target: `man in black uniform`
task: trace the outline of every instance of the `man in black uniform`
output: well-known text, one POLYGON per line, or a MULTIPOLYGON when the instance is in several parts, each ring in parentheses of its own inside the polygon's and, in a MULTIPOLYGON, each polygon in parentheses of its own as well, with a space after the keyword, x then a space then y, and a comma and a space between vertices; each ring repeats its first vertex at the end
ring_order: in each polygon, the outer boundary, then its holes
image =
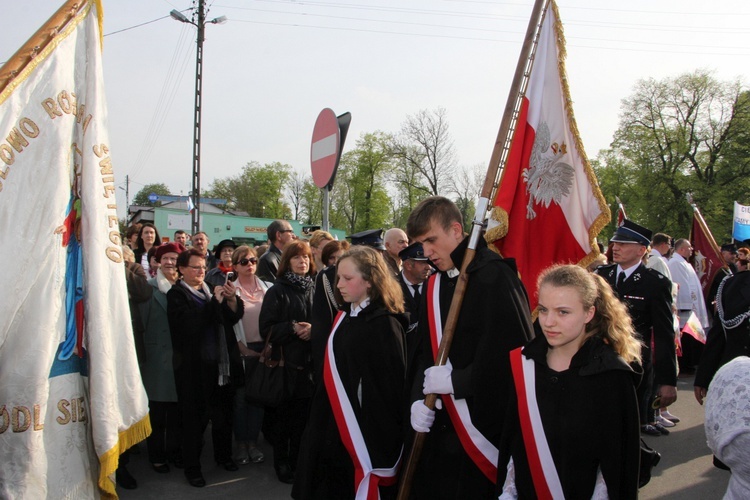
POLYGON ((404 295, 405 308, 410 316, 410 330, 412 325, 416 324, 419 318, 421 300, 426 288, 424 284, 431 273, 432 269, 427 258, 424 254, 422 244, 417 242, 410 245, 399 252, 399 256, 402 263, 402 270, 398 275, 398 279, 404 295))
POLYGON ((411 425, 418 432, 426 432, 422 456, 414 477, 412 492, 416 498, 441 499, 473 499, 496 498, 494 491, 497 471, 498 449, 508 398, 507 384, 511 379, 509 352, 530 340, 532 333, 527 293, 518 276, 514 261, 502 258, 488 248, 481 237, 474 259, 466 270, 469 280, 446 365, 434 367, 436 347, 448 314, 469 238, 464 235, 461 213, 453 202, 443 197, 431 197, 422 201, 408 217, 407 232, 412 239, 422 243, 425 255, 439 271, 429 278, 425 297, 422 302, 417 335, 415 378, 411 401, 411 425), (448 411, 430 411, 423 403, 424 394, 439 394, 448 411))
POLYGON ((651 239, 651 231, 626 219, 610 240, 613 244, 613 264, 599 267, 595 272, 608 281, 621 300, 627 305, 636 331, 643 343, 642 350, 643 379, 637 390, 639 400, 642 432, 652 435, 669 434, 667 430, 655 422, 655 411, 652 406, 654 393, 660 400, 660 407, 667 407, 676 400, 677 371, 675 353, 675 336, 672 309, 671 281, 660 273, 643 265, 642 260, 651 239), (653 342, 654 353, 650 350, 653 342), (658 389, 653 391, 654 383, 658 389))

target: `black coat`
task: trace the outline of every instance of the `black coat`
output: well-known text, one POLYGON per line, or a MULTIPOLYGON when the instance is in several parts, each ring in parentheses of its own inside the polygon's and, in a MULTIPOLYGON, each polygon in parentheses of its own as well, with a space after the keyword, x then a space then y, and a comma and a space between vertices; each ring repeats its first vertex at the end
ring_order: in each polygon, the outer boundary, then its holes
MULTIPOLYGON (((543 427, 565 496, 570 499, 584 499, 591 498, 596 480, 597 468, 601 468, 610 499, 637 499, 640 452, 638 404, 635 390, 639 377, 624 360, 598 338, 588 339, 572 359, 569 369, 562 372, 553 371, 546 364, 546 354, 549 346, 544 336, 538 336, 522 351, 525 357, 535 362, 536 395, 543 427)), ((511 386, 511 405, 503 435, 498 464, 498 493, 502 490, 508 462, 512 455, 515 469, 515 482, 520 500, 537 498, 532 481, 518 415, 516 387, 511 386)))
POLYGON ((608 282, 619 297, 628 307, 634 328, 643 342, 642 357, 644 368, 654 359, 654 383, 658 385, 677 386, 677 370, 675 352, 675 337, 672 307, 671 281, 659 272, 640 264, 618 289, 616 285, 617 279, 617 263, 600 267, 595 271, 608 282), (653 341, 654 347, 653 355, 650 347, 653 341))
POLYGON ((295 380, 293 393, 295 398, 310 398, 313 392, 312 377, 311 346, 309 341, 302 340, 294 333, 293 322, 311 322, 311 317, 314 286, 304 290, 282 276, 276 279, 273 285, 266 291, 260 313, 259 320, 260 333, 264 341, 270 334, 270 341, 274 347, 274 358, 278 359, 281 350, 276 347, 282 347, 285 360, 285 367, 292 373, 295 380))
MULTIPOLYGON (((222 328, 223 324, 233 325, 243 317, 244 305, 238 296, 237 301, 237 312, 232 311, 225 300, 220 304, 214 296, 203 307, 197 303, 190 292, 183 287, 179 281, 167 292, 167 311, 173 351, 173 366, 178 397, 181 402, 189 402, 198 406, 205 405, 218 384, 219 336, 224 334, 230 359, 234 358, 232 350, 238 350, 236 339, 233 330, 222 328)), ((230 364, 230 379, 243 379, 241 368, 230 364)))
POLYGON ((257 276, 264 281, 270 282, 272 283, 276 281, 278 268, 281 258, 281 251, 273 243, 269 243, 269 248, 260 258, 258 262, 256 273, 257 276))
MULTIPOLYGON (((370 304, 355 317, 346 317, 336 333, 333 347, 338 371, 361 430, 374 468, 390 468, 395 464, 401 451, 404 422, 402 408, 402 397, 405 379, 405 358, 404 329, 407 323, 404 315, 391 314, 377 304, 370 304)), ((342 442, 325 385, 321 383, 317 386, 302 444, 292 497, 299 499, 322 498, 354 498, 354 465, 342 442)))
MULTIPOLYGON (((708 334, 706 344, 695 377, 694 386, 708 388, 710 383, 718 369, 729 361, 739 356, 750 356, 750 320, 746 319, 734 328, 724 328, 720 317, 717 313, 714 317, 713 325, 708 334)), ((750 310, 750 271, 743 271, 726 278, 720 298, 725 320, 730 320, 750 310)))
MULTIPOLYGON (((495 446, 499 444, 507 406, 510 375, 509 351, 526 344, 533 337, 527 293, 518 276, 514 261, 498 257, 481 239, 475 257, 467 269, 469 281, 458 319, 449 358, 453 367, 452 376, 455 398, 466 400, 474 426, 495 446)), ((438 411, 431 431, 426 435, 422 457, 415 478, 414 490, 418 498, 491 498, 494 493, 494 483, 487 479, 457 442, 456 432, 446 411, 438 411)), ((411 402, 423 398, 422 389, 425 369, 434 364, 429 335, 426 301, 422 306, 418 329, 414 379, 411 402)), ((447 317, 457 278, 449 279, 446 272, 441 272, 440 306, 443 326, 447 317)), ((468 237, 451 254, 452 261, 459 267, 468 244, 468 237)))

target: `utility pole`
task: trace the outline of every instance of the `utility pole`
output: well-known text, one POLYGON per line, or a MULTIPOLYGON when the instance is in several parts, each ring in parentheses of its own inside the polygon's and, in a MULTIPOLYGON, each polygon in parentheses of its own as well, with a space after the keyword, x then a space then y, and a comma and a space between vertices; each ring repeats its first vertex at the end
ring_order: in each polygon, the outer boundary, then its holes
MULTIPOLYGON (((192 197, 195 207, 192 213, 192 235, 200 231, 200 186, 201 132, 202 86, 202 56, 206 19, 205 0, 199 0, 196 12, 193 17, 195 21, 190 20, 177 10, 172 10, 169 15, 180 22, 192 24, 197 27, 196 77, 195 94, 194 130, 192 181, 192 197)), ((226 16, 220 16, 207 22, 214 24, 221 24, 226 22, 226 16)))
POLYGON ((192 183, 193 197, 195 208, 192 213, 192 235, 200 231, 200 178, 201 114, 202 88, 202 57, 205 28, 205 13, 204 8, 205 4, 205 0, 199 0, 198 4, 197 19, 197 37, 196 70, 195 101, 193 159, 192 183))

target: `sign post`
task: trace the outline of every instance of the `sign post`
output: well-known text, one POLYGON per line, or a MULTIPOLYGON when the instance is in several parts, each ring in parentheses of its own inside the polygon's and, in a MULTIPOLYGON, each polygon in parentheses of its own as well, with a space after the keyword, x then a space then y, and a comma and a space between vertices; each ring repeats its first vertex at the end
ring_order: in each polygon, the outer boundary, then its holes
POLYGON ((319 114, 314 127, 311 148, 311 169, 314 183, 323 191, 323 211, 322 230, 329 231, 329 195, 333 185, 342 150, 351 120, 351 114, 347 112, 337 117, 330 108, 325 108, 319 114))

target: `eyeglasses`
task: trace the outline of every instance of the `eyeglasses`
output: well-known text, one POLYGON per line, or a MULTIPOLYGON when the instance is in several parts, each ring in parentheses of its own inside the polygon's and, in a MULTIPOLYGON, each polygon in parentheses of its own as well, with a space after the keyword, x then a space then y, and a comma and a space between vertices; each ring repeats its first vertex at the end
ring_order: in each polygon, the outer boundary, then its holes
POLYGON ((294 233, 294 231, 293 229, 290 229, 286 230, 279 230, 278 233, 294 233))
POLYGON ((204 266, 186 266, 196 271, 203 270, 204 272, 207 268, 204 264, 204 266))
POLYGON ((246 266, 249 264, 257 264, 258 260, 254 257, 253 257, 249 259, 245 258, 239 260, 238 263, 239 265, 246 266))

